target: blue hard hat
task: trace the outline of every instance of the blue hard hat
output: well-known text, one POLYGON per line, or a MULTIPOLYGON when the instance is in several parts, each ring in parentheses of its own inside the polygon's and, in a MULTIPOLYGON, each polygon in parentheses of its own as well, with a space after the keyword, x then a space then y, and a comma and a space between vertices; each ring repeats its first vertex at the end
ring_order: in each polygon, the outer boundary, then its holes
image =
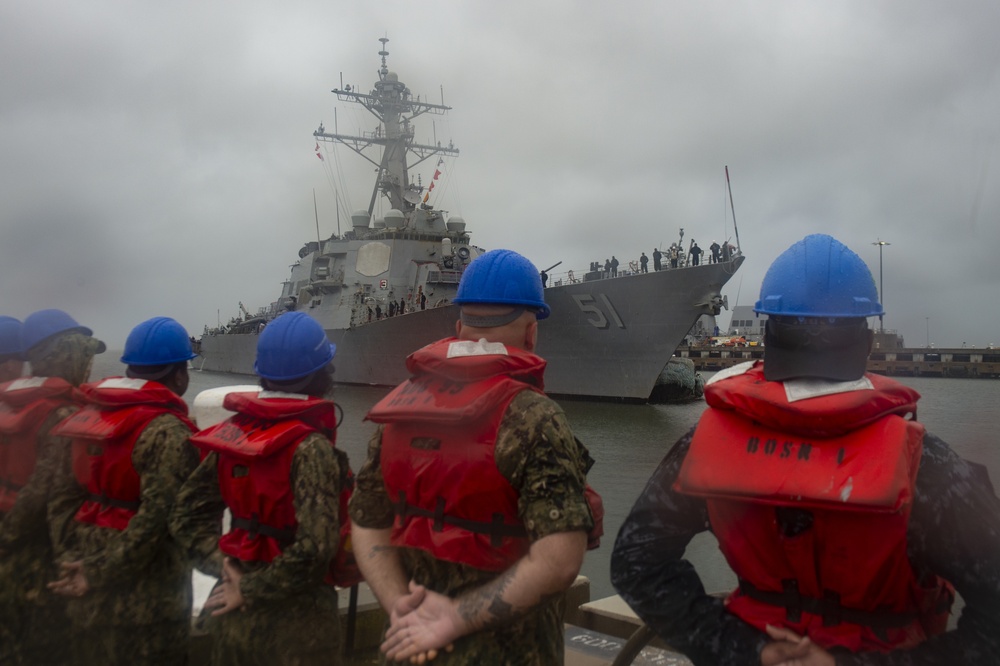
MULTIPOLYGON (((88 336, 92 336, 92 329, 79 325, 68 313, 57 309, 45 309, 33 313, 27 317, 22 326, 20 338, 22 351, 27 352, 39 344, 58 334, 68 332, 79 332, 88 336)), ((101 343, 100 351, 103 351, 103 343, 101 343)))
POLYGON ((6 316, 0 316, 0 357, 9 357, 22 358, 20 335, 22 325, 20 321, 12 317, 6 316))
POLYGON ((146 365, 150 366, 174 364, 195 358, 189 337, 185 329, 173 319, 168 317, 155 317, 141 323, 132 329, 126 341, 124 352, 120 360, 127 365, 146 365))
POLYGON ((520 306, 534 309, 539 320, 549 316, 551 310, 544 300, 543 289, 539 272, 530 261, 518 253, 508 250, 499 249, 487 252, 471 262, 462 276, 454 303, 459 304, 494 304, 520 306))
POLYGON ((279 316, 266 325, 259 337, 254 372, 261 377, 276 381, 287 381, 304 377, 325 367, 334 358, 336 346, 330 343, 322 326, 310 316, 301 312, 288 312, 279 316))
POLYGON ((768 269, 761 286, 760 299, 755 303, 754 311, 761 314, 789 316, 845 318, 862 318, 884 314, 873 277, 865 262, 853 251, 829 235, 815 234, 798 241, 779 256, 768 269))

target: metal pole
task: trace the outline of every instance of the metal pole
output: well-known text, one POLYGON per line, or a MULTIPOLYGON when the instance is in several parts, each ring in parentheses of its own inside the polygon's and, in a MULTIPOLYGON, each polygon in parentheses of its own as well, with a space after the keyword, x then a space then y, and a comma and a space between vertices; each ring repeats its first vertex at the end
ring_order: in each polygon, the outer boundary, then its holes
POLYGON ((929 317, 925 317, 926 329, 926 347, 928 348, 930 347, 929 342, 929 317))
MULTIPOLYGON (((883 274, 883 263, 882 259, 883 255, 883 245, 879 242, 880 262, 880 273, 879 296, 883 302, 882 309, 884 309, 884 297, 883 274)), ((880 333, 884 333, 884 316, 880 314, 880 333)))
POLYGON ((733 219, 735 235, 737 242, 737 249, 740 250, 740 243, 737 224, 736 225, 735 211, 728 170, 728 166, 726 164, 725 171, 726 179, 733 219))
MULTIPOLYGON (((879 283, 879 296, 883 310, 885 303, 884 299, 883 280, 883 246, 891 244, 880 239, 879 239, 871 244, 879 246, 879 272, 880 276, 879 283)), ((879 315, 880 323, 880 334, 884 334, 884 315, 879 315)))

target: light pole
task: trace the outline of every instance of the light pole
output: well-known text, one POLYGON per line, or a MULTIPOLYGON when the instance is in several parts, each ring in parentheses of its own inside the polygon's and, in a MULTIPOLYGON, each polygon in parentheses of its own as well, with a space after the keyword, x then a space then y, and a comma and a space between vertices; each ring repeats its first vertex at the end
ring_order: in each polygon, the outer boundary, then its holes
POLYGON ((926 329, 926 347, 930 349, 929 340, 929 317, 925 317, 926 329))
MULTIPOLYGON (((879 296, 883 310, 884 308, 883 275, 882 262, 882 257, 883 247, 891 244, 887 242, 879 239, 871 244, 879 246, 879 272, 880 276, 879 283, 879 296)), ((880 334, 884 334, 884 326, 883 315, 879 315, 880 323, 880 334)))

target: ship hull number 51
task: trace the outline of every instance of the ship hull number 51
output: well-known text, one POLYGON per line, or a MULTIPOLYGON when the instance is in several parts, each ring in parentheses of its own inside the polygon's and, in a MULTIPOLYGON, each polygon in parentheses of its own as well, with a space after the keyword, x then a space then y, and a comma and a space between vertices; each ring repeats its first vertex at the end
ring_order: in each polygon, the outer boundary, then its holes
POLYGON ((624 329, 625 325, 609 299, 605 294, 575 294, 573 297, 581 311, 588 315, 588 323, 599 329, 607 329, 612 322, 619 328, 624 329))

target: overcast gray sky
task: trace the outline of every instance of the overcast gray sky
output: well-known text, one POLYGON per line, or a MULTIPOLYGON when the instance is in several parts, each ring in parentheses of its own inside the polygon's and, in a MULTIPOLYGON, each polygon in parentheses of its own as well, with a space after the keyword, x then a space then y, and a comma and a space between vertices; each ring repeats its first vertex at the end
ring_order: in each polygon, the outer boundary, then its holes
POLYGON ((372 130, 371 120, 329 93, 342 79, 366 92, 377 78, 379 37, 389 36, 389 65, 416 95, 454 107, 450 115, 419 127, 418 140, 454 140, 462 156, 448 161, 437 204, 466 218, 477 246, 516 248, 542 267, 559 261, 578 270, 613 253, 625 261, 675 240, 680 226, 703 246, 733 235, 723 172, 729 166, 745 265, 725 290, 731 303, 752 305, 767 267, 784 248, 808 233, 829 232, 859 252, 879 278, 878 238, 884 239, 885 326, 900 331, 910 346, 1000 345, 995 298, 1000 281, 1000 38, 1000 5, 994 0, 946 2, 567 2, 223 2, 214 0, 155 2, 0 1, 0 312, 21 318, 42 307, 62 307, 118 349, 132 325, 153 315, 173 315, 193 333, 236 314, 239 300, 253 310, 275 299, 301 244, 316 237, 312 190, 318 198, 322 236, 337 230, 331 169, 340 163, 349 208, 367 207, 373 170, 343 147, 318 161, 312 134, 321 121, 344 132, 372 130))

